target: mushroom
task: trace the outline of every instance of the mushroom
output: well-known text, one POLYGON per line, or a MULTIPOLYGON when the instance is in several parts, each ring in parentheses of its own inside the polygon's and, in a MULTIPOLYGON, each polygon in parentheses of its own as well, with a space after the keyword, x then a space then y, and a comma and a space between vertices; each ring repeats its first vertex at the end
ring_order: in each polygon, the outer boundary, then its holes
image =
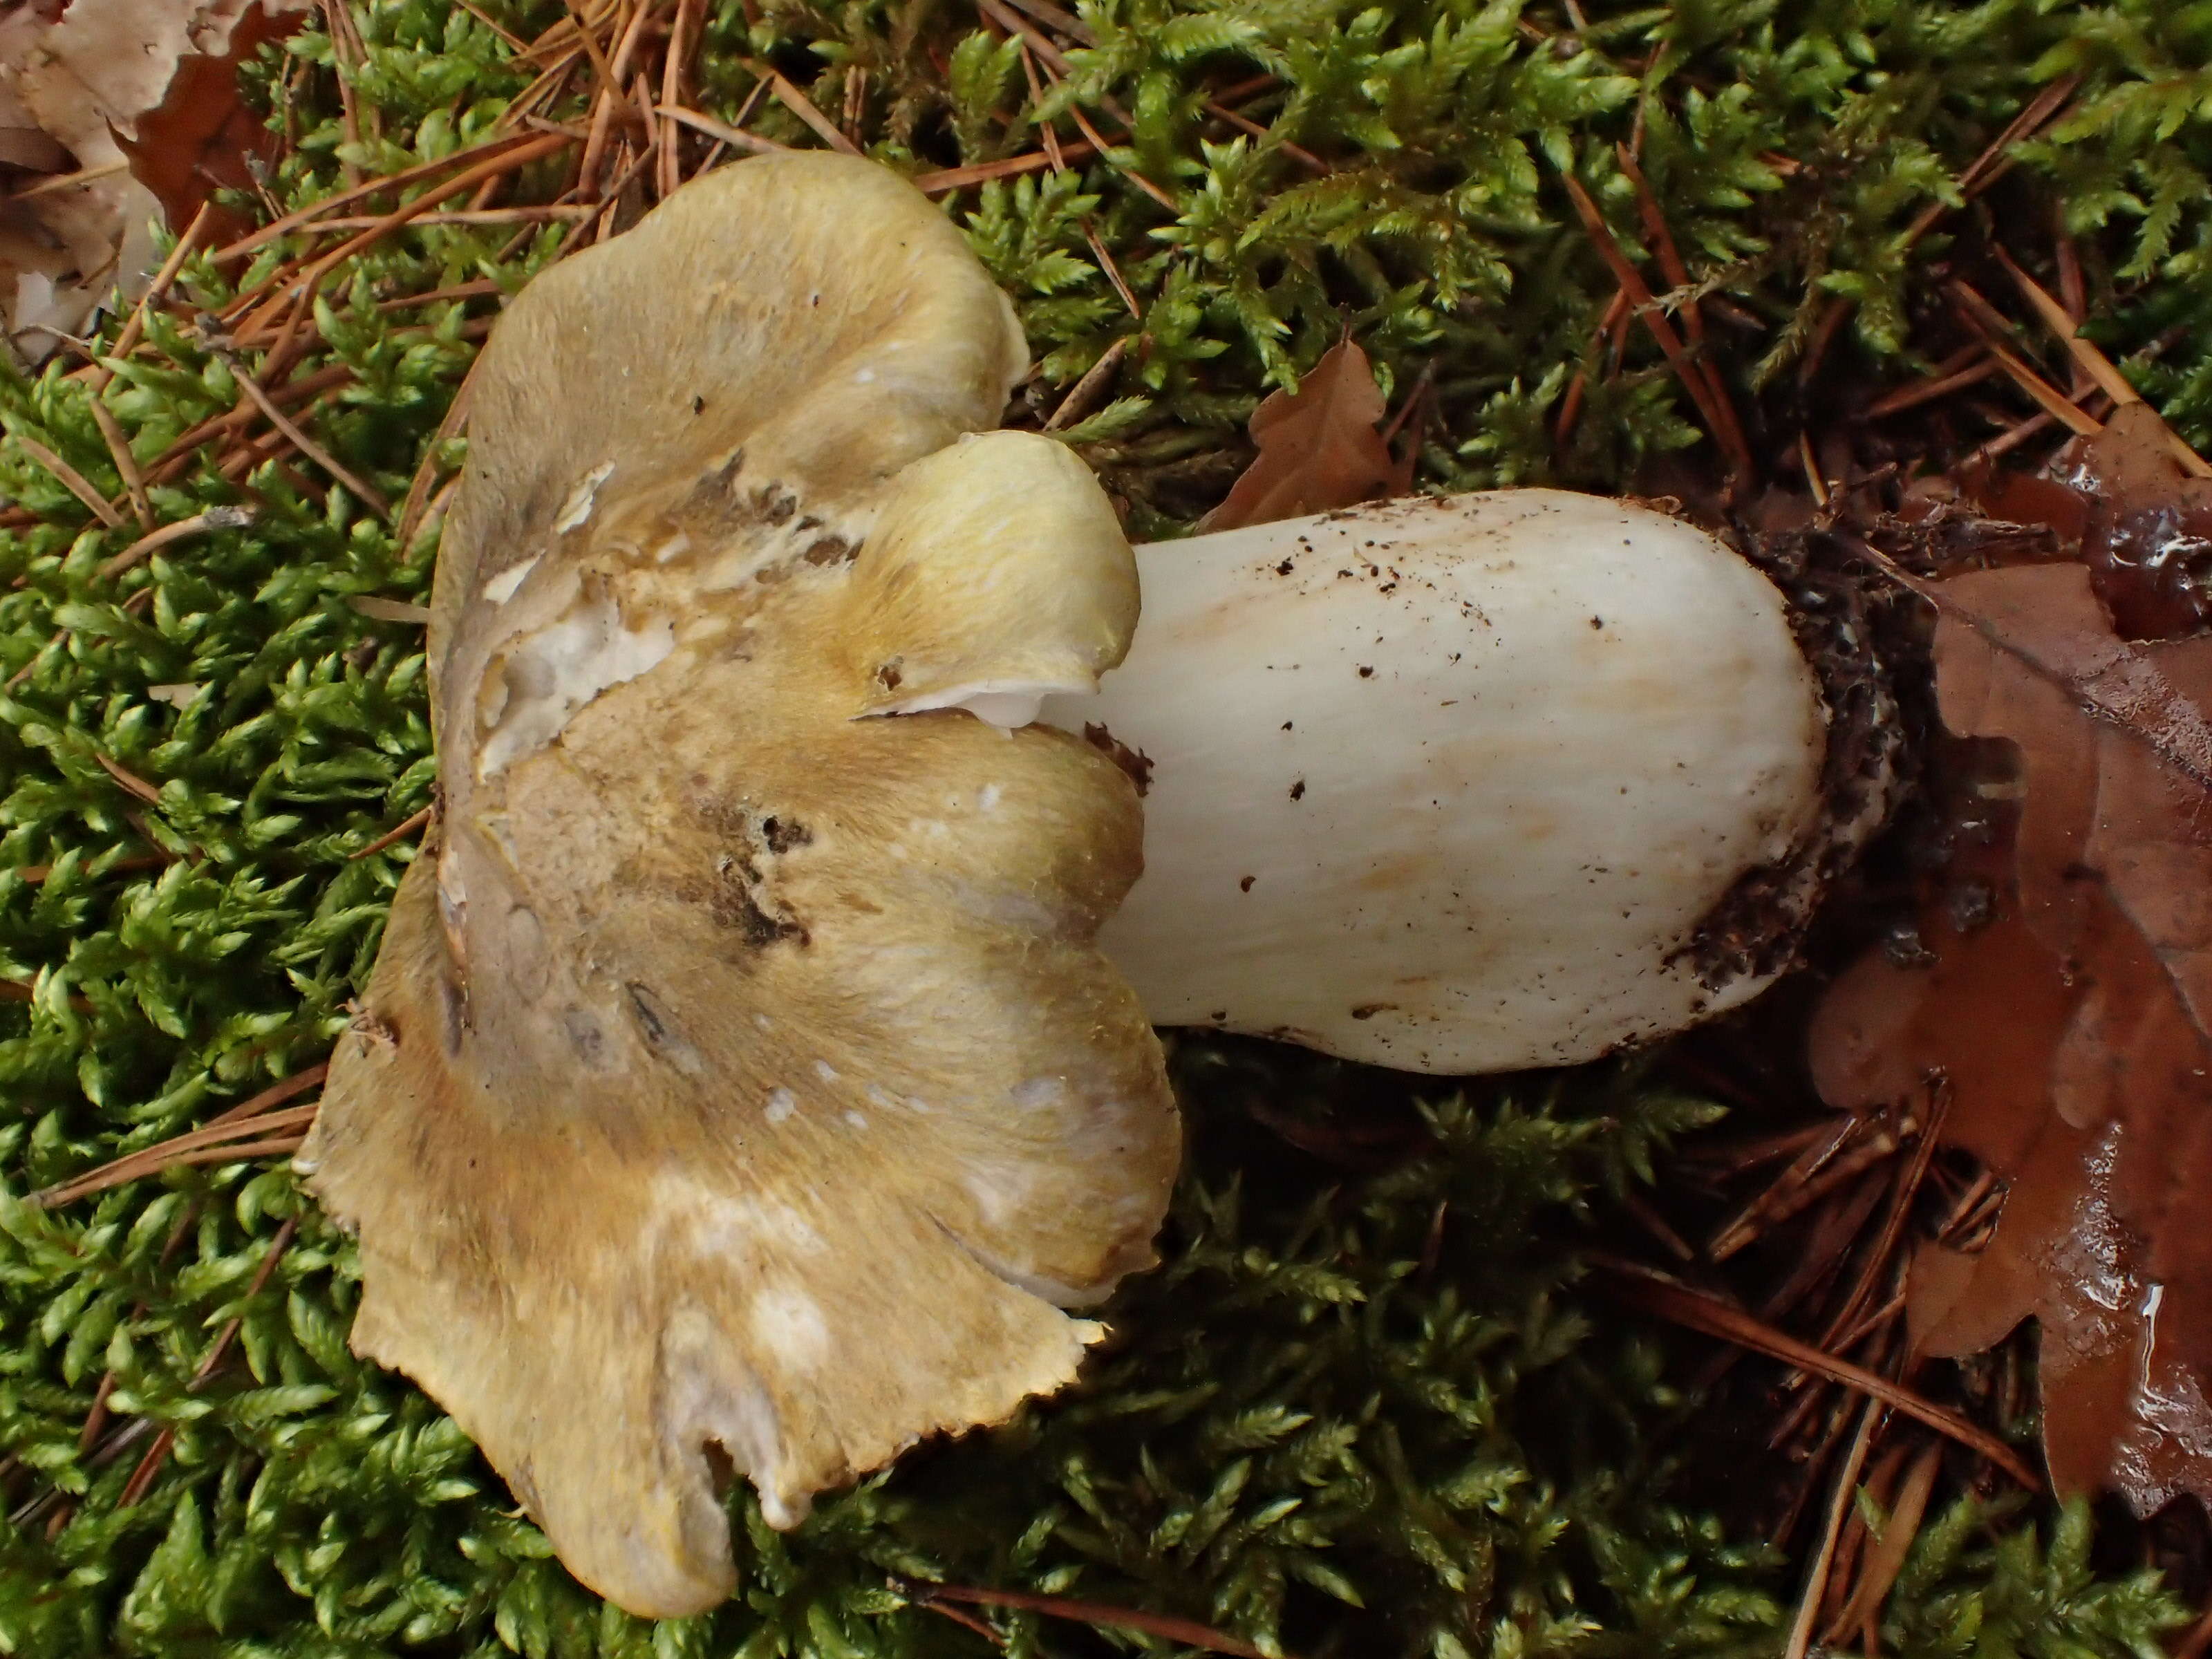
MULTIPOLYGON (((1224 1026, 1401 1069, 1458 1074, 1575 1063, 1737 1006, 1770 982, 1789 952, 1721 949, 1726 902, 1819 842, 1828 726, 1820 684, 1796 641, 1782 593, 1734 550, 1692 526, 1632 503, 1534 489, 1398 501, 1138 549, 1146 617, 1128 657, 1093 698, 1054 697, 1044 718, 1134 756, 1146 782, 1146 874, 1099 938, 1158 1024, 1224 1026)), ((1801 919, 1810 894, 1802 880, 1753 919, 1769 944, 1801 919)))
POLYGON ((552 268, 510 307, 475 372, 472 453, 445 537, 428 635, 442 813, 399 885, 371 981, 338 1048, 300 1169, 361 1246, 355 1350, 415 1376, 478 1443, 580 1580, 638 1614, 681 1616, 715 1605, 734 1584, 721 1486, 743 1474, 771 1525, 794 1525, 814 1492, 884 1464, 921 1435, 993 1422, 1072 1378, 1099 1325, 1069 1315, 1147 1262, 1179 1157, 1179 1131, 1157 1037, 1092 936, 1139 872, 1141 808, 1113 760, 1056 730, 1006 730, 1044 694, 1085 688, 1124 653, 1138 611, 1132 555, 1099 486, 1053 439, 990 432, 1027 357, 1012 310, 943 216, 895 174, 851 158, 795 153, 734 165, 686 188, 625 236, 552 268))
POLYGON ((1572 1059, 1683 1024, 1757 988, 1764 964, 1719 979, 1692 948, 1717 906, 1808 838, 1822 750, 1821 702, 1772 588, 1722 546, 1656 514, 1542 491, 1407 504, 1146 549, 1147 621, 1134 646, 1139 565, 1090 472, 1054 439, 991 428, 1027 358, 1014 315, 947 219, 895 174, 853 157, 790 152, 737 163, 684 187, 625 235, 555 266, 511 304, 473 374, 471 460, 446 532, 427 636, 441 811, 397 890, 374 972, 338 1048, 299 1169, 361 1247, 355 1350, 415 1376, 477 1443, 580 1580, 635 1613, 677 1617, 711 1607, 734 1583, 721 1488, 742 1474, 774 1527, 925 1435, 992 1423, 1071 1379, 1101 1326, 1074 1316, 1152 1258, 1180 1146, 1154 1020, 1262 1030, 1360 1057, 1443 1071, 1572 1059))

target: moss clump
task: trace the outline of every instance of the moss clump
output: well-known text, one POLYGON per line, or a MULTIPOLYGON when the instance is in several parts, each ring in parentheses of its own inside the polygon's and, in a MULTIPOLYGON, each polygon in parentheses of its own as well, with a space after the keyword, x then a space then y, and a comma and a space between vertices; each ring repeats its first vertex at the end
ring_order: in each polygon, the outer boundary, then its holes
MULTIPOLYGON (((164 466, 171 446, 240 402, 234 376, 188 320, 267 282, 306 245, 286 240, 242 262, 198 258, 105 396, 171 523, 253 494, 251 525, 207 529, 112 578, 100 569, 139 533, 105 528, 23 451, 0 445, 0 489, 28 511, 0 545, 0 1644, 12 1653, 978 1653, 981 1639, 914 1600, 940 1578, 1168 1612, 1307 1654, 1773 1654, 1791 1581, 1771 1555, 1674 1504, 1649 1430, 1675 1407, 1650 1349, 1584 1309, 1573 1265, 1585 1210, 1705 1110, 1613 1073, 1409 1104, 1404 1085, 1250 1046, 1189 1042, 1177 1061, 1198 1143, 1159 1273, 1132 1285, 1114 1314, 1120 1338, 1081 1389, 998 1432, 923 1451, 781 1538, 745 1522, 745 1592, 710 1620, 647 1627, 570 1583, 449 1421, 411 1388, 345 1352, 355 1262, 276 1161, 188 1167, 52 1212, 22 1195, 183 1130, 324 1055, 368 965, 407 846, 353 858, 431 798, 419 630, 350 603, 424 598, 435 530, 412 545, 303 459, 212 445, 164 466), (1349 1112, 1393 1127, 1389 1158, 1295 1153, 1258 1118, 1338 1126, 1349 1112), (227 1363, 195 1379, 234 1319, 227 1363)), ((1068 431, 1151 534, 1184 524, 1240 464, 1243 416, 1349 325, 1398 389, 1431 367, 1437 394, 1423 476, 1440 488, 1553 479, 1602 487, 1698 435, 1675 384, 1642 355, 1591 386, 1571 446, 1555 455, 1549 425, 1613 291, 1558 185, 1577 173, 1633 244, 1634 203, 1612 146, 1634 141, 1696 278, 1749 319, 1733 374, 1749 409, 1774 412, 1822 306, 1852 301, 1846 353, 1902 366, 1951 220, 1915 241, 1906 230, 2040 87, 2079 73, 2074 112, 2023 150, 2002 203, 2039 234, 2060 200, 2081 242, 2102 334, 2185 433, 2212 437, 2210 13, 2160 3, 1704 0, 1659 6, 1095 0, 1057 88, 952 3, 729 2, 705 15, 697 103, 734 119, 768 59, 890 161, 921 172, 1031 151, 1042 121, 1075 106, 1110 141, 1106 158, 958 194, 947 204, 1020 307, 1042 368, 1012 414, 1031 421, 1119 338, 1134 337, 1103 406, 1068 431), (1227 95, 1254 136, 1208 109, 1227 95)), ((321 444, 394 501, 404 496, 479 339, 489 300, 416 297, 487 280, 512 289, 561 248, 562 225, 421 225, 380 240, 331 275, 303 352, 272 378, 321 444)), ((471 11, 425 0, 360 8, 356 144, 343 137, 331 40, 309 32, 253 71, 296 139, 267 185, 280 208, 479 142, 536 75, 471 11)), ((2147 1654, 2177 1610, 2151 1582, 2089 1574, 2077 1522, 2050 1531, 1963 1507, 1929 1529, 1884 1625, 1892 1653, 2147 1654)), ((119 490, 83 381, 64 362, 0 391, 0 421, 119 490)), ((1111 1638, 1006 1613, 1010 1651, 1073 1653, 1111 1638)), ((551 159, 518 177, 507 202, 549 201, 567 182, 551 159)), ((773 99, 745 117, 764 137, 817 142, 773 99)), ((526 40, 561 14, 512 3, 482 9, 526 40)))

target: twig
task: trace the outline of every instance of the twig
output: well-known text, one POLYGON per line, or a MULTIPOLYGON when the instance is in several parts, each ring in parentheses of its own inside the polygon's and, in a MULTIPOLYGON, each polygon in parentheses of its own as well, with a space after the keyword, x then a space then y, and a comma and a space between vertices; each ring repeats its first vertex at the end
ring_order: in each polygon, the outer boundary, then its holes
POLYGON ((217 507, 155 529, 100 565, 95 574, 110 580, 166 547, 194 535, 210 531, 241 528, 252 522, 252 511, 241 506, 217 507))

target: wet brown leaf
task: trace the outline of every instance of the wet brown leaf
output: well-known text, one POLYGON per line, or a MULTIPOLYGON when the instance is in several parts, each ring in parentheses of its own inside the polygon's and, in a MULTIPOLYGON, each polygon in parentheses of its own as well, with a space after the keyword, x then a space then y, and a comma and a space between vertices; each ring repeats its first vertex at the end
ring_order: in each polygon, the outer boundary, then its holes
POLYGON ((1401 487, 1401 467, 1377 428, 1387 410, 1367 356, 1348 338, 1328 350, 1303 379, 1296 393, 1275 391, 1259 405, 1248 426, 1260 453, 1233 485, 1227 497, 1200 524, 1206 531, 1224 530, 1345 507, 1392 494, 1401 487))
MULTIPOLYGON (((289 35, 305 19, 299 11, 272 13, 256 3, 239 18, 221 55, 192 55, 180 58, 160 104, 138 118, 136 137, 118 138, 134 174, 157 198, 172 228, 188 225, 215 189, 251 189, 257 163, 273 163, 280 149, 277 137, 240 98, 238 70, 264 42, 289 35)), ((231 240, 252 227, 237 216, 223 214, 210 229, 210 241, 231 240)))
POLYGON ((1859 1109, 1903 1097, 1939 1073, 1953 1095, 1945 1133, 2010 1182, 1996 1232, 1979 1255, 1927 1247, 1913 1266, 1909 1316, 1922 1351, 1958 1357, 1992 1345, 2027 1316, 2039 1320, 2046 1455, 2062 1491, 2114 1486, 2144 1513, 2183 1491, 2212 1493, 2212 1240, 2196 1212, 2212 1163, 2212 639, 2128 644, 2117 635, 2084 565, 2068 562, 1978 572, 1936 585, 1937 685, 1944 723, 1958 736, 2005 741, 2017 755, 2017 777, 1984 780, 1982 792, 2000 812, 2017 799, 2017 823, 1966 847, 1922 918, 1933 965, 1904 968, 1877 951, 1853 965, 1830 992, 1812 1032, 1815 1080, 1832 1104, 1859 1109))
POLYGON ((2131 640, 2185 637, 2212 623, 2204 584, 2212 560, 2212 480, 2192 476, 2178 458, 2178 440, 2150 406, 2137 402, 2115 409, 2102 432, 2069 442, 2054 459, 2047 478, 1984 467, 1961 480, 1969 498, 1992 517, 2049 527, 2066 553, 2088 565, 2095 591, 2110 611, 2120 637, 2131 640))

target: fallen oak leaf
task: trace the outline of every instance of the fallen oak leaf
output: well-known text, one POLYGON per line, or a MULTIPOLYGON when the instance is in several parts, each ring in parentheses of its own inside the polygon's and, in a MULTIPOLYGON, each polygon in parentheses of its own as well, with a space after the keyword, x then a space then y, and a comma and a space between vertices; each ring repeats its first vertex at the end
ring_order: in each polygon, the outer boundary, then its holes
MULTIPOLYGON (((139 121, 162 108, 182 63, 229 53, 235 33, 252 43, 261 23, 240 25, 257 3, 272 14, 295 9, 305 0, 73 0, 67 5, 24 6, 0 18, 0 328, 21 357, 34 366, 77 331, 117 287, 135 299, 154 260, 149 225, 161 215, 163 199, 133 174, 125 143, 143 138, 149 151, 170 152, 159 128, 142 134, 139 121)), ((235 76, 217 75, 216 88, 235 101, 235 76)), ((187 173, 207 158, 197 154, 185 160, 187 173)))
POLYGON ((1400 465, 1377 427, 1387 407, 1364 351, 1347 338, 1325 352, 1293 392, 1276 390, 1260 404, 1248 426, 1259 453, 1236 481, 1227 497, 1200 522, 1202 532, 1225 530, 1346 507, 1394 492, 1400 477, 1400 465))
POLYGON ((2127 645, 2117 637, 2081 564, 2057 564, 1980 572, 1918 587, 1940 608, 1935 653, 1941 714, 1954 733, 2012 744, 2021 775, 1985 792, 2021 799, 2015 833, 1968 845, 1922 919, 1934 964, 1902 968, 1877 951, 1848 969, 1824 1000, 1811 1033, 1814 1079, 1830 1103, 1858 1110, 1906 1095, 1940 1072, 1953 1097, 1944 1135, 2010 1182, 1995 1234, 1979 1255, 1925 1247, 1913 1267, 1907 1317, 1921 1351, 1957 1358, 1991 1345, 2030 1316, 2040 1322, 2045 1444, 2055 1485, 2069 1492, 2112 1485, 2145 1514, 2182 1491, 2212 1494, 2212 1263, 2192 1204, 2212 1165, 2212 829, 2203 744, 2212 698, 2212 639, 2127 645))
MULTIPOLYGON (((280 148, 276 135, 240 100, 239 70, 266 42, 283 39, 299 28, 304 15, 264 3, 247 5, 220 48, 181 58, 159 103, 138 116, 135 134, 117 135, 137 180, 153 192, 173 228, 190 223, 217 188, 251 189, 258 181, 258 169, 276 161, 280 148)), ((226 242, 246 233, 252 224, 217 209, 210 240, 226 242)))

